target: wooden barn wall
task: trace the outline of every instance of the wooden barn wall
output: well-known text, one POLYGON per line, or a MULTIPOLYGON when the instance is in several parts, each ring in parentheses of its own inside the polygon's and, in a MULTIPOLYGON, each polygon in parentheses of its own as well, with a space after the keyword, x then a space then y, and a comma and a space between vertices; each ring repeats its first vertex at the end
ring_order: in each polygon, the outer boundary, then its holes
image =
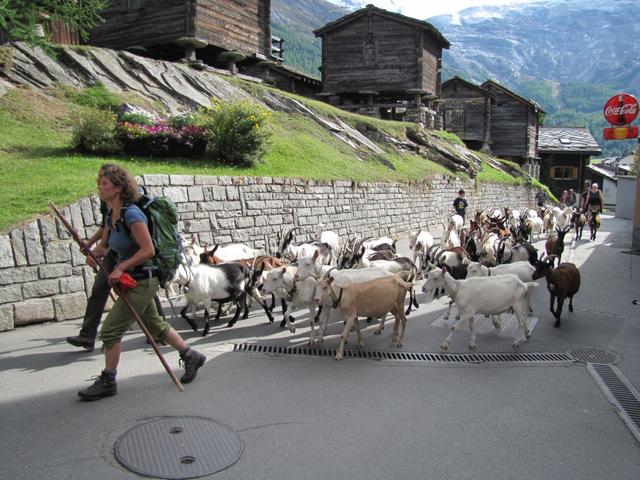
POLYGON ((529 124, 528 119, 528 107, 509 96, 498 91, 496 91, 497 98, 495 107, 492 109, 491 124, 492 153, 497 156, 515 156, 524 157, 528 156, 527 133, 529 124))
POLYGON ((456 126, 444 125, 445 130, 455 133, 463 140, 476 140, 480 141, 484 140, 485 118, 485 97, 474 90, 462 84, 457 84, 457 91, 454 91, 452 83, 446 86, 448 87, 442 89, 440 104, 440 110, 444 113, 446 118, 446 110, 451 109, 460 109, 464 110, 464 124, 460 127, 456 126))
POLYGON ((527 148, 528 154, 529 157, 534 158, 538 156, 537 148, 538 142, 538 120, 536 115, 533 110, 529 109, 528 135, 529 141, 527 148))
POLYGON ((101 13, 105 22, 95 27, 91 32, 90 41, 92 45, 117 49, 122 49, 137 45, 147 46, 171 43, 178 38, 190 35, 188 26, 191 4, 190 0, 148 0, 137 2, 110 1, 110 6, 101 13), (142 8, 138 8, 134 5, 142 5, 142 8), (132 7, 122 7, 126 4, 132 7))
POLYGON ((247 54, 259 53, 266 56, 271 54, 271 43, 269 22, 270 0, 199 0, 197 4, 196 27, 196 37, 206 39, 210 44, 230 50, 237 50, 247 54))
POLYGON ((438 72, 438 59, 442 57, 442 47, 429 33, 422 31, 423 40, 422 65, 422 75, 420 88, 428 91, 436 95, 440 95, 441 87, 440 82, 441 76, 438 72))
POLYGON ((57 20, 56 21, 48 22, 45 27, 47 32, 51 35, 52 42, 56 44, 74 44, 76 45, 80 43, 80 38, 77 31, 70 29, 63 21, 57 20))
POLYGON ((344 26, 328 32, 323 37, 323 76, 325 80, 324 91, 340 93, 367 90, 383 92, 398 92, 419 87, 418 74, 418 61, 417 36, 414 28, 374 14, 372 28, 375 45, 374 52, 365 59, 365 45, 369 30, 369 18, 365 16, 355 20, 344 26))

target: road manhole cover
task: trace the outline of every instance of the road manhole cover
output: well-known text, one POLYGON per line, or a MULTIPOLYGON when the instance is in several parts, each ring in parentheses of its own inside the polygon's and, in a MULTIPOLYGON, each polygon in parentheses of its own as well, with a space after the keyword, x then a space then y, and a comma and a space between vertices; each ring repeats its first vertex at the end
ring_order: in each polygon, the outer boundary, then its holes
POLYGON ((619 360, 618 355, 612 352, 600 349, 579 347, 568 350, 567 354, 574 360, 586 363, 599 364, 616 364, 619 360))
POLYGON ((195 478, 213 474, 231 466, 238 460, 242 453, 244 444, 238 433, 212 420, 198 417, 161 417, 149 421, 130 429, 118 439, 115 445, 115 454, 118 461, 126 468, 136 473, 150 477, 168 479, 180 479, 195 478))

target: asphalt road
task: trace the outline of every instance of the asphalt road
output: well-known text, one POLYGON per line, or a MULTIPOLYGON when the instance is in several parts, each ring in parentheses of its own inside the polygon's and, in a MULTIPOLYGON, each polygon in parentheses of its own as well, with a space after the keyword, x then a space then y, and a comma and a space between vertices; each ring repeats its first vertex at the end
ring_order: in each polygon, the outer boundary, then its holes
MULTIPOLYGON (((80 321, 36 325, 0 334, 0 427, 0 479, 131 479, 140 477, 119 465, 113 455, 114 443, 125 431, 151 418, 166 416, 198 416, 215 420, 240 433, 245 449, 236 464, 208 478, 233 479, 323 479, 332 477, 356 479, 640 479, 640 446, 582 363, 528 364, 499 363, 457 364, 347 358, 338 364, 331 357, 232 352, 233 343, 304 347, 308 332, 306 314, 299 316, 295 335, 270 323, 255 309, 248 319, 227 330, 225 318, 206 339, 191 331, 181 319, 171 320, 191 345, 207 354, 209 360, 183 394, 177 391, 138 331, 126 335, 118 377, 119 395, 92 403, 79 402, 76 392, 104 366, 100 352, 83 353, 66 344, 64 338, 78 332, 80 321)), ((564 259, 579 265, 583 287, 575 299, 575 313, 564 312, 561 329, 554 329, 544 282, 534 292, 535 327, 531 339, 519 349, 524 352, 565 352, 572 347, 592 347, 615 352, 621 359, 617 367, 636 387, 640 386, 640 307, 631 303, 640 296, 640 257, 620 252, 630 249, 631 222, 605 217, 596 242, 584 240, 568 246, 574 235, 568 234, 564 259)), ((436 352, 448 329, 434 325, 446 310, 444 300, 429 302, 420 294, 421 308, 410 315, 404 352, 436 352)), ((476 352, 512 352, 511 339, 491 329, 478 335, 476 352)), ((365 349, 392 351, 390 321, 381 337, 373 336, 374 325, 364 330, 365 349)), ((324 346, 335 349, 343 322, 334 314, 324 346)), ((462 328, 453 339, 450 352, 467 353, 468 331, 462 328)), ((180 376, 177 353, 164 346, 166 358, 180 376)))

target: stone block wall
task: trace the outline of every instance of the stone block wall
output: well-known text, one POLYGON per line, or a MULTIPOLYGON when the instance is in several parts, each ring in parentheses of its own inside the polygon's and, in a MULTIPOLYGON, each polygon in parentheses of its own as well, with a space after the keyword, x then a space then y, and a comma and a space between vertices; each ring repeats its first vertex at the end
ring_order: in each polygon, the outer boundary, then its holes
MULTIPOLYGON (((272 252, 276 244, 276 234, 285 226, 300 226, 306 229, 295 236, 298 241, 309 240, 319 222, 340 235, 357 234, 366 236, 403 235, 418 228, 440 230, 444 221, 452 212, 452 202, 460 188, 465 189, 471 215, 477 209, 492 209, 498 207, 524 208, 533 206, 533 190, 529 187, 478 183, 447 177, 437 177, 421 183, 358 183, 347 181, 320 182, 284 178, 220 177, 173 175, 144 175, 140 180, 152 194, 169 196, 176 202, 180 215, 180 227, 183 233, 196 236, 200 242, 225 244, 241 242, 272 252)), ((94 274, 84 263, 84 257, 58 220, 46 215, 6 234, 0 234, 0 332, 36 322, 60 321, 82 317, 94 274)), ((83 237, 88 238, 96 231, 101 220, 98 199, 94 195, 61 210, 83 237)))

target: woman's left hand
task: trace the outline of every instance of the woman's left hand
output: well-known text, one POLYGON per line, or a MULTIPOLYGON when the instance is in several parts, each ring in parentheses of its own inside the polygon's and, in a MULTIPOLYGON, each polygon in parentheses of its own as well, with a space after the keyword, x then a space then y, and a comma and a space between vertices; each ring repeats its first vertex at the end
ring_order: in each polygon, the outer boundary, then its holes
POLYGON ((123 270, 118 267, 116 267, 109 275, 108 280, 110 284, 112 287, 119 282, 120 277, 123 273, 123 270))

